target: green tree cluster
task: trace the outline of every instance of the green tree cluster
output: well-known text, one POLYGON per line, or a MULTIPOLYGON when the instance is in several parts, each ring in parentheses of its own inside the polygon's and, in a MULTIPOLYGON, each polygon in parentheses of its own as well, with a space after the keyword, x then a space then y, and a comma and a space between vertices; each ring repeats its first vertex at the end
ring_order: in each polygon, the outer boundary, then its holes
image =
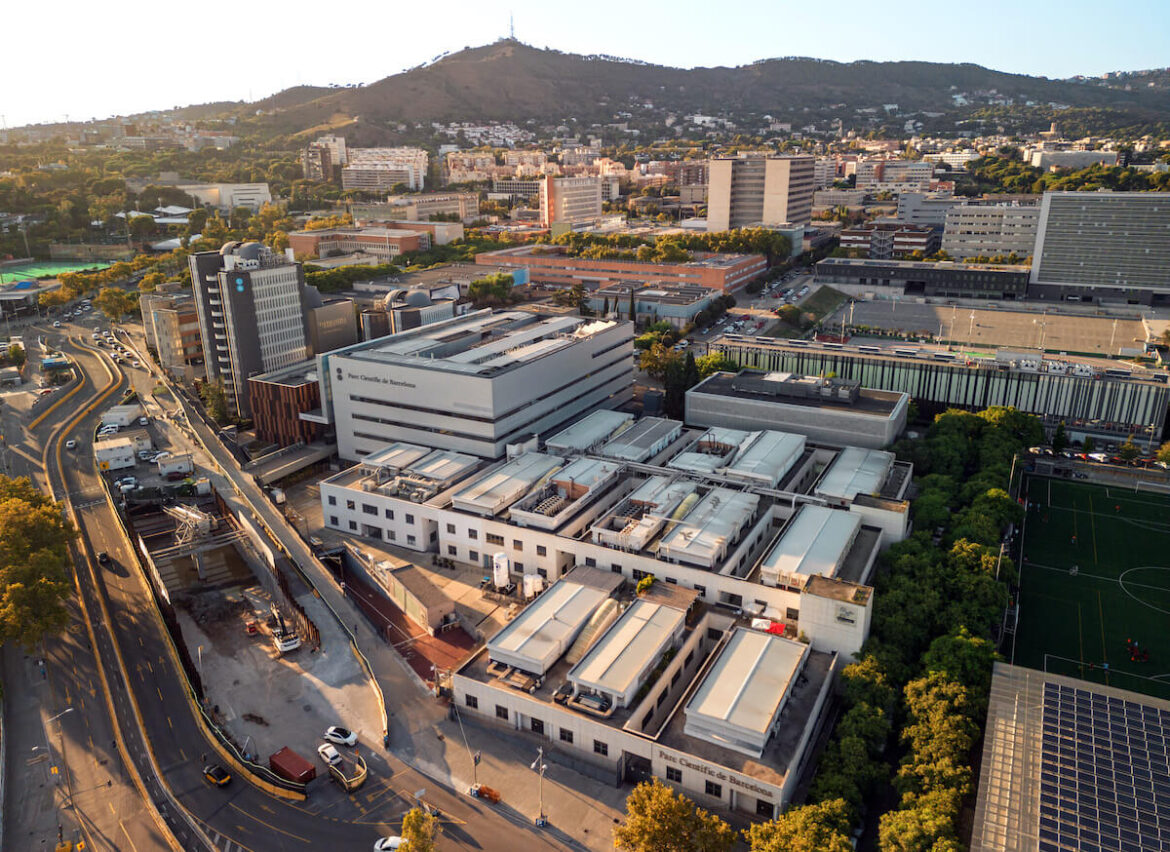
POLYGON ((30 649, 47 633, 55 633, 63 629, 68 619, 65 603, 71 593, 69 544, 77 533, 62 515, 61 507, 39 491, 28 478, 14 479, 0 475, 0 641, 15 641, 30 649))
POLYGON ((677 793, 657 779, 638 784, 627 799, 626 820, 613 827, 614 848, 626 852, 730 852, 736 841, 736 832, 721 819, 698 807, 686 797, 677 793))
MULTIPOLYGON (((809 794, 812 805, 842 802, 853 824, 864 806, 883 801, 892 784, 899 798, 897 808, 881 815, 879 847, 884 852, 930 852, 960 848, 958 818, 964 800, 972 795, 971 758, 985 715, 994 651, 990 638, 1002 615, 1015 569, 1009 558, 1000 559, 999 542, 1003 527, 1020 517, 1020 507, 1009 497, 1011 464, 1016 453, 1044 439, 1038 419, 1010 408, 994 407, 978 413, 950 410, 938 416, 922 439, 901 441, 894 448, 900 457, 916 465, 918 494, 911 506, 916 532, 884 553, 876 577, 871 634, 858 659, 843 670, 844 710, 821 760, 809 794), (905 755, 893 775, 886 758, 899 744, 905 755)), ((803 806, 785 815, 797 821, 803 806)))
POLYGON ((1058 169, 1051 172, 1025 164, 1016 150, 1012 148, 968 162, 966 174, 960 178, 959 192, 966 194, 973 192, 1002 193, 1041 193, 1047 191, 1096 191, 1101 189, 1116 191, 1170 191, 1170 173, 1142 172, 1129 168, 1095 165, 1079 170, 1058 169))
POLYGON ((512 274, 502 273, 494 273, 472 281, 468 288, 468 295, 477 308, 486 307, 504 306, 513 302, 514 298, 512 290, 514 281, 512 274))

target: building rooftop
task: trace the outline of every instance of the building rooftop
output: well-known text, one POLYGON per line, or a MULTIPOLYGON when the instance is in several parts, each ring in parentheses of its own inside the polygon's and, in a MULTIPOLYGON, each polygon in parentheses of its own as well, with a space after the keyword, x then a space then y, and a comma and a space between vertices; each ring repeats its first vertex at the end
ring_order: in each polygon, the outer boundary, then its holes
POLYGON ((355 345, 331 354, 331 358, 343 357, 355 360, 407 365, 454 373, 493 375, 535 360, 543 356, 570 346, 575 342, 615 327, 619 323, 601 320, 588 321, 578 317, 547 317, 522 311, 495 311, 484 309, 355 345))
POLYGON ((628 551, 643 551, 653 538, 665 525, 669 516, 691 495, 697 492, 697 483, 659 475, 649 477, 610 513, 591 528, 591 534, 598 543, 628 551))
POLYGON ((981 272, 1029 274, 1031 267, 1027 265, 966 263, 953 261, 930 262, 926 261, 885 260, 862 258, 826 258, 818 262, 817 266, 824 265, 828 268, 835 267, 867 267, 890 266, 904 269, 941 270, 960 270, 981 272))
POLYGON ((852 501, 858 494, 872 494, 879 493, 894 464, 894 454, 885 451, 846 446, 837 456, 824 473, 814 489, 816 496, 852 501))
POLYGON ((835 577, 854 541, 861 524, 860 516, 847 511, 806 504, 790 520, 761 564, 761 577, 766 582, 777 583, 775 578, 793 574, 835 577))
POLYGON ((408 499, 417 503, 425 502, 470 474, 482 463, 481 459, 449 450, 432 450, 424 446, 401 442, 396 442, 365 457, 362 462, 327 479, 322 483, 344 487, 359 488, 363 491, 408 499))
POLYGON ((761 498, 756 494, 719 487, 712 489, 693 506, 663 537, 659 543, 659 553, 669 559, 711 567, 725 554, 728 547, 755 513, 761 498))
MULTIPOLYGON (((762 256, 742 253, 720 253, 691 251, 691 260, 683 263, 673 263, 661 264, 653 261, 623 260, 605 261, 615 265, 646 268, 648 274, 652 275, 653 268, 659 266, 684 266, 718 268, 731 268, 749 259, 762 258, 762 256)), ((535 243, 485 253, 478 255, 490 262, 511 262, 521 261, 534 257, 548 257, 575 260, 580 259, 568 255, 566 247, 535 243)))
POLYGON ((631 427, 621 432, 609 441, 600 449, 600 453, 608 457, 633 462, 644 462, 678 437, 682 429, 682 422, 654 417, 643 417, 635 422, 631 427))
POLYGON ((553 436, 547 439, 546 448, 553 452, 585 452, 590 450, 609 439, 634 421, 634 414, 602 409, 595 411, 553 436))
POLYGON ((519 501, 512 506, 510 514, 512 521, 520 525, 551 529, 558 527, 581 507, 591 501, 617 477, 621 467, 615 462, 583 457, 576 459, 563 468, 542 479, 519 501))
POLYGON ((560 468, 565 462, 564 458, 540 453, 528 452, 499 466, 490 468, 467 483, 452 495, 452 503, 455 508, 481 515, 496 515, 526 494, 536 483, 560 468))
POLYGON ((764 372, 743 369, 738 373, 715 373, 686 393, 691 394, 703 394, 787 405, 845 409, 857 414, 886 418, 893 415, 898 405, 906 395, 902 393, 862 388, 855 382, 782 372, 764 372))
POLYGON ((809 651, 808 645, 771 634, 737 627, 710 667, 685 707, 687 734, 739 750, 761 754, 785 702, 793 681, 800 670, 809 651))
POLYGON ((767 430, 754 433, 743 443, 732 462, 722 471, 728 478, 771 488, 776 487, 805 451, 805 436, 767 430))
POLYGON ((662 603, 640 599, 635 601, 589 650, 583 659, 569 671, 568 678, 579 690, 609 695, 625 707, 645 676, 653 667, 662 653, 682 631, 686 618, 685 610, 662 603))
POLYGON ((542 676, 569 647, 596 608, 619 588, 623 581, 622 576, 579 565, 551 586, 486 643, 492 662, 515 667, 526 673, 542 676))

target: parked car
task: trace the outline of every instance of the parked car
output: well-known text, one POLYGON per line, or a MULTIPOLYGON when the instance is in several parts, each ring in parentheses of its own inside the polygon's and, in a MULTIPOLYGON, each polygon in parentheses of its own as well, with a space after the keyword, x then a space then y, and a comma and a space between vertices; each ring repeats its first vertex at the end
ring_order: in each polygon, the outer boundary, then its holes
POLYGON ((133 487, 137 486, 138 482, 136 476, 128 475, 119 478, 115 480, 114 485, 120 488, 124 488, 128 486, 133 487))
POLYGON ((389 852, 393 850, 405 849, 407 841, 403 838, 399 836, 386 836, 376 841, 374 845, 374 852, 389 852))
POLYGON ((336 765, 341 763, 341 757, 335 746, 329 743, 322 743, 317 749, 319 755, 323 761, 329 765, 336 765))
POLYGON ((106 565, 110 563, 110 558, 107 552, 102 551, 98 553, 97 558, 100 565, 106 565))
POLYGON ((138 425, 145 426, 149 425, 149 417, 143 416, 138 418, 138 425))
POLYGON ((349 746, 354 746, 357 741, 357 734, 341 726, 330 726, 323 734, 324 739, 335 744, 349 746))
POLYGON ((76 449, 77 445, 77 441, 73 439, 67 440, 65 445, 66 449, 71 450, 76 449))

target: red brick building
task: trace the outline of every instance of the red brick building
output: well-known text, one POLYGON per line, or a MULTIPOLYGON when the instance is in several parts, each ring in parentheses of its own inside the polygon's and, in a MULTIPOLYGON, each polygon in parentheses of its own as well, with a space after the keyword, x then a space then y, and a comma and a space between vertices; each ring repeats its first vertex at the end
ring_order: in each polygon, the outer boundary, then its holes
POLYGON ((568 288, 581 281, 590 291, 623 281, 658 282, 702 287, 723 292, 737 291, 766 272, 767 262, 763 255, 693 252, 691 261, 682 263, 660 263, 631 260, 601 260, 567 256, 564 247, 538 244, 478 254, 474 260, 481 265, 527 269, 532 283, 555 288, 568 288))
POLYGON ((259 440, 285 447, 300 442, 309 443, 323 436, 326 427, 300 418, 301 412, 309 412, 322 408, 315 361, 295 365, 250 378, 248 382, 254 429, 259 440))

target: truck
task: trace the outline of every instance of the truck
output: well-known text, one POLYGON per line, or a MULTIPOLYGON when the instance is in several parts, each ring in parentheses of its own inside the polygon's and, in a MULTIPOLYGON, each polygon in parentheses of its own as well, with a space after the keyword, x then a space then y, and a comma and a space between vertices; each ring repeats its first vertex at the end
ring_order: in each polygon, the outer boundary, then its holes
POLYGON ((113 425, 120 427, 128 426, 136 420, 141 414, 141 407, 138 405, 118 405, 112 407, 102 414, 101 422, 102 426, 113 425))
POLYGON ((188 474, 192 472, 194 468, 191 454, 187 454, 167 456, 156 461, 160 476, 168 477, 172 474, 188 474))
POLYGON ((290 781, 297 783, 305 784, 316 777, 316 767, 311 763, 287 746, 269 756, 269 768, 277 775, 290 781))
POLYGON ((94 452, 95 460, 100 470, 111 471, 134 467, 137 461, 133 443, 127 438, 116 437, 97 441, 94 445, 94 452))

